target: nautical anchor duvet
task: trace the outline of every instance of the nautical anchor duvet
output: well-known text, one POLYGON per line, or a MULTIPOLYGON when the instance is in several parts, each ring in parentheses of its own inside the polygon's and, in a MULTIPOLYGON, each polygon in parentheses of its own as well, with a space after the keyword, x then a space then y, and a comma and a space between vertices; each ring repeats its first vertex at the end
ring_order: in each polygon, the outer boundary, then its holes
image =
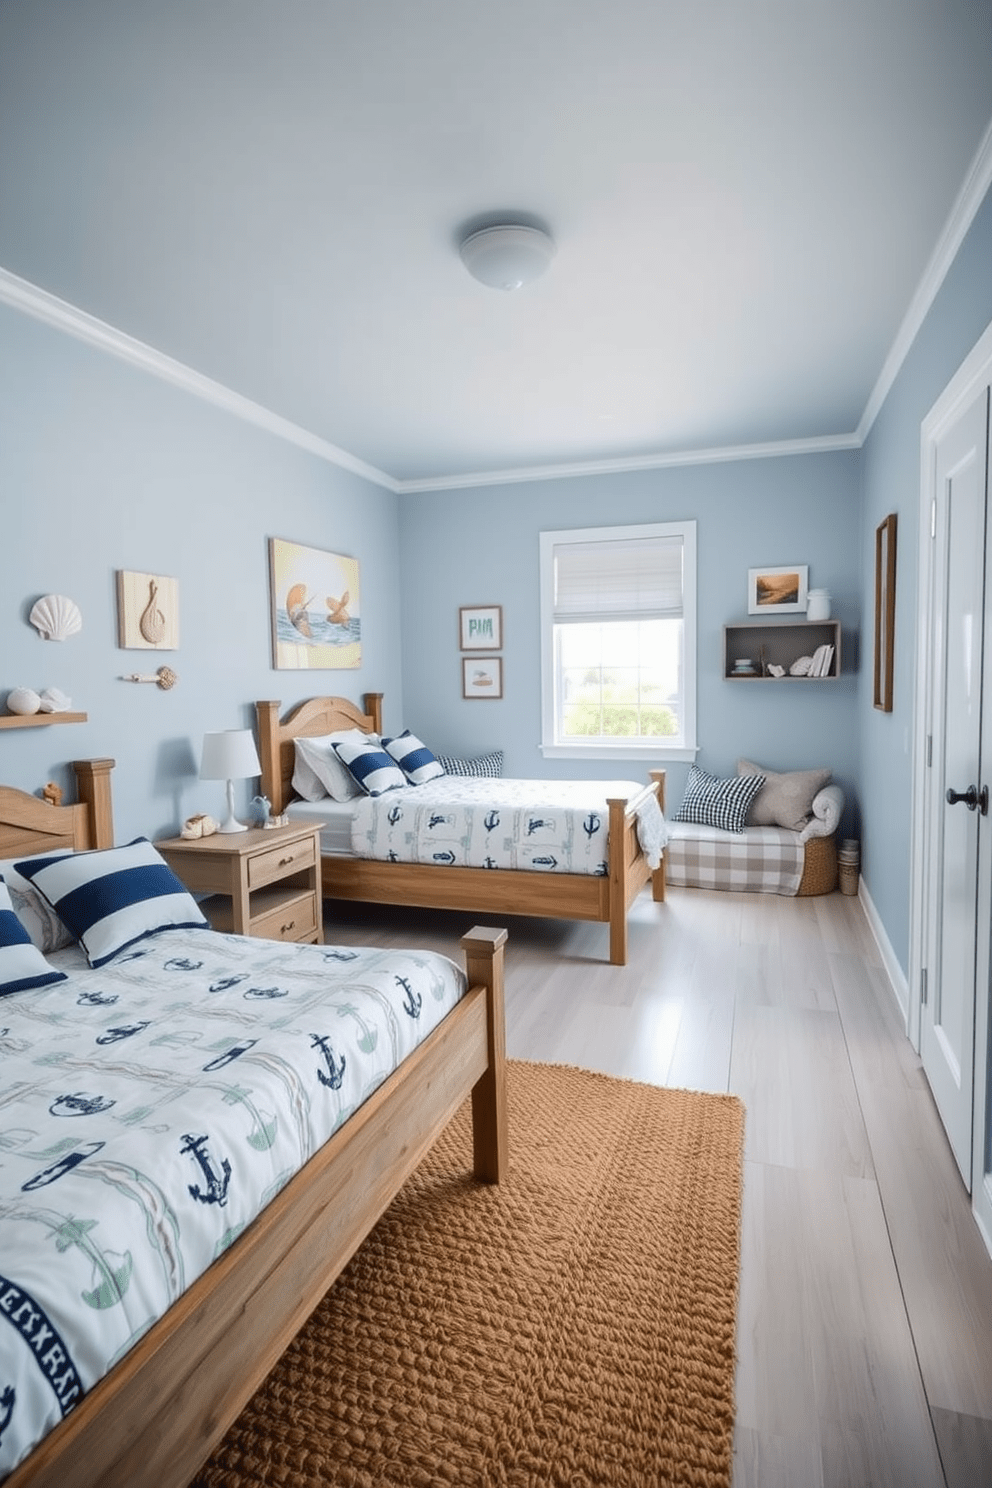
POLYGON ((49 958, 70 980, 0 998, 0 1481, 232 1242, 286 1182, 455 1005, 466 987, 464 972, 441 954, 274 943, 205 931, 171 930, 136 944, 99 970, 90 970, 78 946, 49 958))
MULTIPOLYGON (((632 781, 560 781, 442 776, 420 785, 354 801, 351 848, 357 857, 387 861, 605 876, 608 872, 608 798, 633 798, 644 788, 632 781)), ((664 821, 655 796, 644 799, 638 814, 638 835, 650 867, 656 869, 665 840, 664 821)))

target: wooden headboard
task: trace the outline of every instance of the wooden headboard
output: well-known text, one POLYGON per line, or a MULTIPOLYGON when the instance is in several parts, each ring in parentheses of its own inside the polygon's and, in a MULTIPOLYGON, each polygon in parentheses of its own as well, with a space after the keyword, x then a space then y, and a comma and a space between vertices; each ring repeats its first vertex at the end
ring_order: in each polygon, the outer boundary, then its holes
POLYGON ((7 858, 66 848, 82 850, 114 846, 114 838, 110 773, 116 763, 111 758, 72 762, 77 784, 78 804, 61 806, 11 787, 0 787, 0 857, 7 858))
POLYGON ((279 722, 279 701, 256 701, 259 755, 262 767, 262 792, 269 800, 272 814, 280 815, 293 796, 291 782, 295 764, 294 740, 298 737, 314 737, 357 727, 366 732, 381 733, 382 693, 365 693, 363 699, 366 712, 362 713, 355 704, 344 698, 331 696, 317 697, 298 704, 279 722))

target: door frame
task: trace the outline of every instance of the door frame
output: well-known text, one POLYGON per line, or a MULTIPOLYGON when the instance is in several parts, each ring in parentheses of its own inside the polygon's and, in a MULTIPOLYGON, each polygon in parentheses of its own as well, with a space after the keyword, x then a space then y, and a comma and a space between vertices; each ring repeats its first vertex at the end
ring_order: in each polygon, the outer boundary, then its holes
MULTIPOLYGON (((913 712, 909 971, 907 1033, 917 1053, 921 1045, 921 987, 927 915, 934 889, 930 872, 932 845, 927 837, 927 741, 930 698, 930 662, 934 596, 934 546, 931 536, 938 442, 973 400, 992 382, 992 324, 989 325, 922 422, 918 527, 916 658, 913 712)), ((989 1170, 987 1109, 990 1090, 989 996, 976 995, 973 1130, 972 1197, 975 1214, 988 1248, 992 1253, 992 1174, 989 1170)), ((988 987, 989 967, 987 957, 977 965, 979 984, 988 987)), ((989 904, 992 886, 980 876, 980 903, 989 904)), ((986 640, 989 634, 991 601, 986 614, 986 640)))

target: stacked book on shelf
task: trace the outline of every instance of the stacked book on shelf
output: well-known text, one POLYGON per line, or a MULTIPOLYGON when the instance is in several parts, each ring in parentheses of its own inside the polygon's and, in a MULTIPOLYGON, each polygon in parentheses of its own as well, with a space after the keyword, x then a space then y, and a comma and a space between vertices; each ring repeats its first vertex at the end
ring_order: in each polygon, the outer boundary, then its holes
POLYGON ((830 676, 834 653, 834 646, 830 644, 823 644, 814 651, 807 675, 812 678, 830 676))

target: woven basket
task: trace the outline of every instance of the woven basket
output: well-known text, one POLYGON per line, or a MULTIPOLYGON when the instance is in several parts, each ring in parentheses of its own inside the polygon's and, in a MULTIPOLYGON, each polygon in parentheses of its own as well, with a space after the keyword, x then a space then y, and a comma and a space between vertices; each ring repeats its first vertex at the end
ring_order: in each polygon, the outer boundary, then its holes
POLYGON ((825 837, 812 837, 806 841, 804 869, 796 896, 813 896, 834 892, 838 882, 838 867, 835 835, 825 837))

